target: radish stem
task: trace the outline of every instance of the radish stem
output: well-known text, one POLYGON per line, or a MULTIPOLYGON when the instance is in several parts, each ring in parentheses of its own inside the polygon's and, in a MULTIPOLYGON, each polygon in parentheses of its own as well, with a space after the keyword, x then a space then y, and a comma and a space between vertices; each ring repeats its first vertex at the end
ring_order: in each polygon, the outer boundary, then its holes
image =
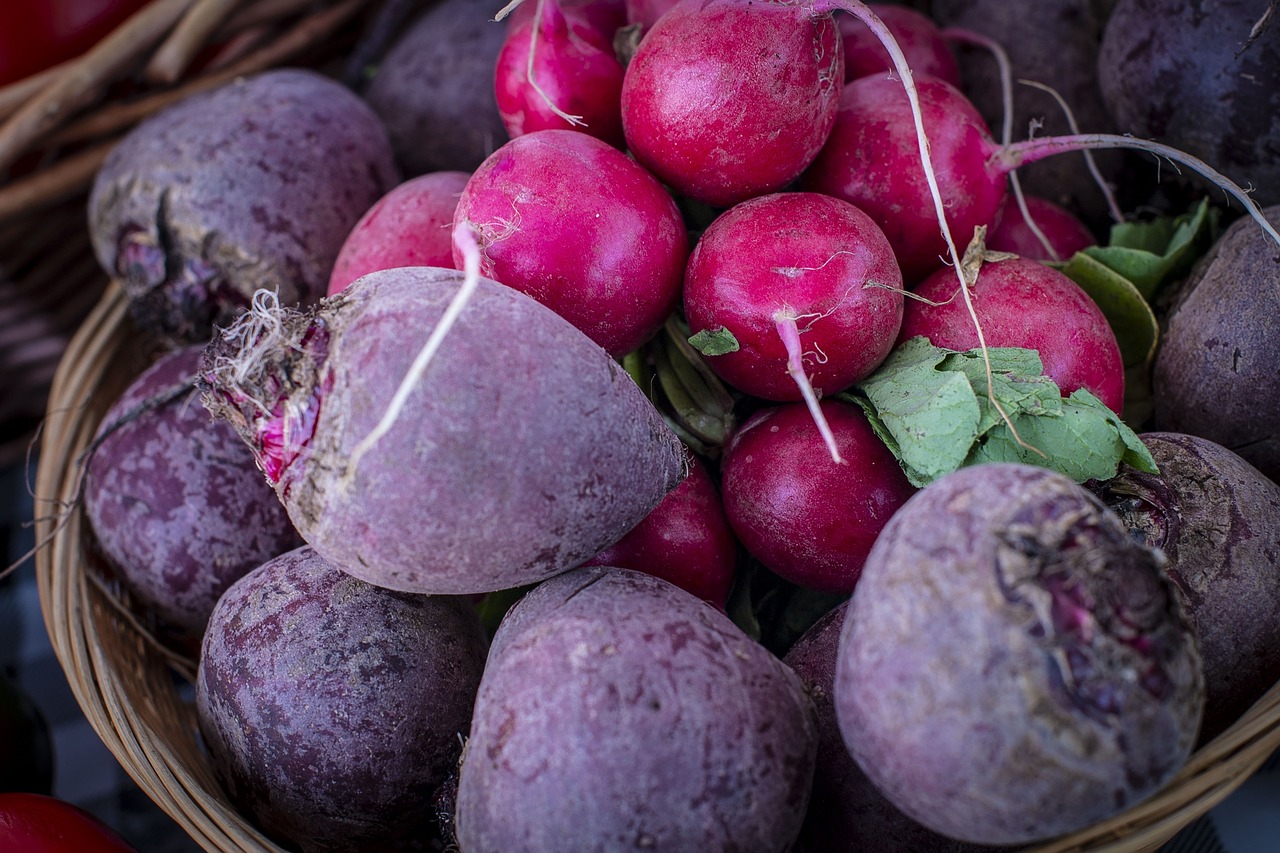
POLYGON ((774 316, 775 326, 788 354, 787 372, 797 384, 814 421, 834 461, 838 464, 845 464, 836 444, 834 435, 820 407, 818 398, 804 369, 803 362, 803 354, 796 319, 789 310, 783 309, 774 316))

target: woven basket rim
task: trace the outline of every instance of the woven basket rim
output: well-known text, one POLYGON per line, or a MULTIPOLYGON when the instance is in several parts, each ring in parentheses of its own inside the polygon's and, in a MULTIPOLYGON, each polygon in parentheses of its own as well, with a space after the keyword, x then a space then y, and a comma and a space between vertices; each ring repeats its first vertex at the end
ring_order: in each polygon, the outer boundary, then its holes
MULTIPOLYGON (((126 300, 118 284, 112 283, 70 344, 55 376, 39 455, 36 484, 38 550, 35 561, 42 612, 56 655, 90 724, 137 784, 206 849, 218 853, 284 853, 234 808, 220 790, 208 790, 209 766, 195 766, 175 748, 175 739, 199 738, 190 722, 157 720, 155 704, 180 706, 166 658, 145 645, 91 577, 90 532, 81 507, 75 503, 79 457, 91 439, 106 405, 105 388, 132 377, 116 375, 137 337, 127 316, 126 300), (170 685, 169 695, 141 696, 129 692, 139 667, 146 669, 152 683, 170 685), (50 507, 70 507, 60 519, 47 514, 50 507)), ((1075 850, 1129 853, 1154 850, 1229 796, 1280 747, 1280 687, 1278 683, 1231 727, 1196 752, 1177 777, 1156 794, 1112 819, 1030 849, 1030 853, 1070 853, 1075 850)))

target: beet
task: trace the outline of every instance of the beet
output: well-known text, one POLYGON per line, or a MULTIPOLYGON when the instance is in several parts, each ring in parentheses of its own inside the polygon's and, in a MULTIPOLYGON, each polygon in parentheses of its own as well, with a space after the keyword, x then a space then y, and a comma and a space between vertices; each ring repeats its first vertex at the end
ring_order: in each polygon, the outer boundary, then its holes
POLYGON ((1139 540, 1168 556, 1167 570, 1181 592, 1202 654, 1207 696, 1200 741, 1208 741, 1223 731, 1280 679, 1280 488, 1238 455, 1211 441, 1178 433, 1148 433, 1141 436, 1161 470, 1159 474, 1142 473, 1125 466, 1115 478, 1097 485, 1096 491, 1139 540))
POLYGON ((937 832, 981 844, 1026 844, 1090 826, 1153 794, 1178 771, 1192 752, 1204 703, 1204 685, 1193 635, 1159 554, 1133 541, 1117 517, 1084 488, 1047 469, 1017 464, 986 464, 961 469, 920 490, 890 520, 868 558, 844 623, 835 679, 835 703, 843 738, 862 769, 898 808, 937 832))
POLYGON ((165 630, 182 639, 199 639, 218 599, 234 581, 269 559, 297 547, 302 542, 275 495, 231 424, 215 420, 200 404, 195 384, 203 348, 195 345, 166 354, 135 379, 105 415, 97 434, 99 442, 89 459, 84 494, 87 515, 97 541, 139 603, 153 612, 165 630))
POLYGON ((94 250, 106 273, 119 279, 141 327, 180 342, 200 342, 248 308, 255 290, 270 288, 284 304, 310 304, 324 295, 330 271, 344 239, 362 214, 398 180, 385 128, 374 113, 356 95, 334 81, 310 71, 279 68, 183 100, 138 125, 112 151, 96 176, 89 202, 89 221, 94 250))
POLYGON ((203 645, 196 685, 197 717, 216 772, 232 800, 272 835, 295 844, 306 853, 383 850, 394 840, 416 830, 431 814, 433 792, 456 765, 484 664, 487 640, 475 611, 464 598, 396 593, 357 580, 303 547, 264 564, 231 587, 215 609, 203 645))
POLYGON ((435 171, 472 171, 507 139, 494 94, 494 66, 509 28, 492 20, 495 9, 473 0, 437 0, 415 21, 385 55, 363 95, 386 125, 397 162, 407 178, 435 171))
MULTIPOLYGON (((1233 224, 1194 269, 1182 287, 1167 318, 1153 368, 1154 424, 1157 430, 1198 435, 1232 449, 1273 480, 1280 481, 1280 375, 1276 368, 1276 353, 1280 351, 1280 327, 1274 320, 1280 313, 1280 268, 1276 245, 1247 218, 1233 224)), ((1280 205, 1264 210, 1269 222, 1280 223, 1280 205)))
POLYGON ((1107 22, 1098 59, 1098 76, 1104 101, 1119 128, 1140 137, 1153 138, 1197 156, 1238 181, 1255 187, 1254 200, 1263 206, 1280 204, 1280 42, 1274 23, 1251 46, 1243 47, 1267 4, 1256 0, 1219 0, 1192 4, 1179 0, 1119 0, 1107 22))

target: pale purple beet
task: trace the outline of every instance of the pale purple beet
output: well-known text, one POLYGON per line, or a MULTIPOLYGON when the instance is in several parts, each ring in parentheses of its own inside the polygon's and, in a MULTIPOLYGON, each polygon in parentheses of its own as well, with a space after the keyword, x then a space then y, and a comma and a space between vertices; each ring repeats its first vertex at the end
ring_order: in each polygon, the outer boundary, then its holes
MULTIPOLYGON (((686 229, 674 200, 655 178, 620 151, 589 135, 567 130, 542 130, 515 138, 493 154, 476 170, 463 192, 455 216, 455 225, 466 224, 473 230, 482 252, 481 273, 531 296, 556 311, 616 357, 628 353, 653 336, 677 306, 689 249, 686 229)), ((461 266, 461 247, 455 247, 455 263, 461 266)))
POLYGON ((230 798, 269 834, 309 853, 385 850, 429 821, 434 791, 455 767, 484 665, 487 641, 475 611, 464 598, 397 593, 359 581, 304 546, 264 564, 232 587, 215 609, 203 646, 196 686, 197 718, 216 771, 230 798))
POLYGON ((769 0, 683 0, 660 17, 648 31, 628 65, 622 91, 622 115, 626 140, 633 155, 674 191, 714 206, 727 207, 754 196, 781 190, 804 170, 818 153, 833 125, 844 72, 838 29, 831 12, 820 13, 807 6, 769 0))
POLYGON ((565 12, 556 0, 528 0, 523 4, 538 9, 526 21, 511 28, 499 54, 495 71, 495 98, 505 127, 511 138, 542 129, 568 129, 587 133, 618 148, 624 147, 620 105, 623 68, 615 54, 611 36, 603 35, 585 20, 565 12), (530 52, 533 56, 532 82, 529 75, 530 52), (565 118, 563 113, 577 118, 573 123, 565 118))
POLYGON ((344 239, 361 215, 399 180, 385 128, 368 106, 350 90, 316 72, 279 68, 187 98, 138 125, 113 150, 97 174, 89 200, 89 223, 95 254, 107 274, 119 278, 140 325, 179 342, 199 342, 247 308, 258 288, 274 289, 284 304, 310 304, 323 297, 331 268, 344 239))
POLYGON ((597 567, 567 573, 535 587, 510 611, 494 636, 460 773, 456 827, 460 848, 475 853, 539 850, 608 851, 638 849, 785 851, 791 846, 800 827, 810 788, 816 743, 811 704, 795 674, 709 604, 656 577, 620 568, 597 567))
POLYGON ((610 566, 637 570, 660 577, 724 610, 737 563, 738 544, 725 515, 719 491, 704 463, 697 457, 689 455, 689 475, 674 489, 638 524, 621 539, 586 562, 585 566, 610 566))
POLYGON ((1141 437, 1161 470, 1155 475, 1124 467, 1115 478, 1097 485, 1095 491, 1120 516, 1135 537, 1168 556, 1167 570, 1182 593, 1184 605, 1195 628, 1204 668, 1207 694, 1201 742, 1217 737, 1280 679, 1280 487, 1229 449, 1205 439, 1177 433, 1145 433, 1141 437))
POLYGON ((987 248, 994 251, 1015 253, 1025 258, 1044 261, 1066 261, 1080 250, 1097 244, 1097 240, 1081 220, 1065 208, 1039 196, 1026 196, 1025 201, 1032 221, 1048 242, 1048 249, 1028 224, 1014 197, 1010 196, 1006 201, 986 239, 987 248))
MULTIPOLYGON (((905 6, 872 3, 867 6, 879 17, 897 42, 914 73, 935 77, 960 87, 960 76, 957 61, 938 26, 927 15, 905 6)), ((863 22, 847 14, 838 17, 845 55, 846 81, 875 74, 889 75, 893 66, 887 50, 863 22)))
POLYGON ((329 279, 327 295, 337 293, 357 278, 372 271, 405 266, 429 266, 449 268, 453 266, 452 225, 458 198, 469 177, 467 172, 445 171, 418 176, 397 186, 377 201, 357 222, 341 247, 329 279))
MULTIPOLYGON (((1025 347, 1039 351, 1045 374, 1056 382, 1064 395, 1083 387, 1114 411, 1119 412, 1124 401, 1124 369, 1117 339, 1101 310, 1079 286, 1063 274, 1039 262, 1022 258, 984 264, 972 288, 973 305, 989 347, 1025 347)), ((936 346, 962 352, 980 345, 973 322, 958 288, 954 269, 941 269, 912 290, 926 301, 908 299, 899 340, 924 335, 936 346)))
POLYGON ((839 639, 848 606, 847 600, 824 615, 788 650, 783 660, 803 680, 815 706, 818 736, 818 747, 813 788, 806 816, 795 850, 799 853, 863 853, 867 851, 893 851, 897 853, 976 853, 984 848, 939 835, 903 814, 876 789, 854 760, 845 745, 839 729, 833 697, 839 639))
POLYGON ((1092 825, 1152 795, 1178 771, 1192 751, 1204 703, 1204 685, 1192 631, 1158 554, 1132 540, 1118 518, 1084 488, 1049 470, 1026 465, 989 464, 960 469, 919 491, 889 522, 869 556, 842 629, 835 682, 835 703, 842 735, 854 758, 885 796, 912 818, 943 834, 981 844, 1031 843, 1092 825))
POLYGON ((216 601, 233 582, 267 560, 296 547, 302 542, 247 448, 230 425, 214 419, 200 404, 195 384, 203 348, 187 347, 165 355, 136 379, 106 413, 96 435, 99 442, 88 459, 84 496, 86 512, 95 538, 137 600, 157 616, 163 630, 182 640, 199 639, 216 601))
POLYGON ((555 313, 512 288, 482 279, 385 434, 372 444, 362 444, 384 418, 415 357, 462 283, 464 273, 436 268, 409 267, 369 273, 312 312, 277 310, 249 316, 212 343, 206 353, 205 404, 234 423, 254 451, 303 538, 327 559, 372 583, 419 593, 480 593, 532 583, 580 564, 638 523, 684 475, 684 449, 649 401, 616 361, 555 313))
POLYGON ((882 528, 915 490, 884 443, 876 436, 862 411, 853 403, 825 399, 820 404, 845 463, 833 462, 806 407, 796 402, 758 411, 733 435, 723 451, 722 484, 725 512, 742 545, 768 568, 796 584, 825 592, 846 593, 855 588, 868 554, 882 528))
POLYGON ((819 393, 834 394, 865 378, 885 359, 895 343, 903 312, 902 277, 890 246, 882 231, 863 211, 839 199, 814 193, 788 192, 758 197, 741 203, 719 216, 702 234, 689 259, 685 274, 684 305, 692 333, 723 328, 733 334, 740 346, 737 351, 709 357, 706 362, 724 381, 749 394, 774 401, 801 400, 801 390, 789 370, 789 353, 777 326, 782 319, 794 322, 804 354, 803 367, 810 383, 819 393))

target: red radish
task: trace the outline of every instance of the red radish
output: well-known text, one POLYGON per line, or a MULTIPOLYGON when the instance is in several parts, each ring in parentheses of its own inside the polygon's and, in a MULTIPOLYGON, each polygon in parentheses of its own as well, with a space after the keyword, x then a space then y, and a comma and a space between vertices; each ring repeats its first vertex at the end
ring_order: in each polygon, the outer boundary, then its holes
POLYGON ((626 0, 627 23, 640 25, 643 31, 649 30, 659 18, 674 6, 679 0, 626 0))
MULTIPOLYGON (((655 178, 620 151, 586 134, 565 130, 544 130, 518 137, 500 148, 477 169, 461 195, 454 225, 469 224, 482 250, 481 274, 534 297, 564 317, 616 357, 631 351, 653 335, 677 306, 688 249, 688 236, 675 201, 655 178)), ((462 263, 461 249, 455 245, 455 263, 462 263)))
POLYGON ((739 350, 708 358, 708 363, 722 379, 749 394, 771 400, 788 401, 841 391, 869 374, 886 358, 896 339, 903 313, 902 278, 888 241, 870 217, 848 202, 814 193, 778 193, 745 201, 718 217, 703 234, 690 257, 685 276, 684 306, 692 333, 724 327, 738 340, 739 350))
MULTIPOLYGON (((959 87, 961 83, 958 64, 942 32, 929 17, 909 7, 884 4, 868 4, 868 8, 878 16, 896 40, 914 73, 936 77, 959 87)), ((838 21, 845 54, 845 77, 847 81, 874 74, 889 75, 893 68, 891 57, 879 38, 858 18, 840 14, 838 21)))
MULTIPOLYGON (((618 29, 627 25, 628 19, 626 0, 559 0, 559 6, 566 15, 589 25, 607 40, 611 40, 618 29)), ((526 0, 518 5, 503 19, 510 30, 532 19, 537 5, 533 0, 526 0)))
POLYGON ((600 552, 584 565, 628 568, 660 577, 724 610, 737 560, 738 545, 724 512, 719 493, 704 463, 690 454, 688 476, 673 490, 634 528, 615 544, 600 552))
POLYGON ((755 413, 727 443, 722 464, 722 486, 726 515, 743 545, 769 569, 796 584, 825 592, 848 593, 854 588, 867 555, 884 524, 915 491, 892 454, 873 431, 863 412, 854 404, 823 399, 821 407, 846 464, 837 464, 824 453, 822 439, 804 406, 789 403, 755 413))
POLYGON ((579 129, 620 148, 624 146, 620 110, 623 69, 614 52, 611 38, 598 32, 590 23, 565 13, 557 0, 528 0, 523 5, 534 5, 534 14, 510 30, 497 59, 495 74, 495 96, 506 131, 513 138, 540 129, 579 129))
POLYGON ((726 207, 751 197, 780 190, 803 171, 819 152, 834 122, 844 70, 838 30, 831 12, 819 13, 810 6, 777 0, 682 0, 659 19, 645 36, 627 68, 622 91, 623 128, 632 154, 675 192, 715 206, 726 207))
POLYGON ((1097 244, 1097 240, 1085 224, 1068 210, 1042 197, 1028 196, 1024 198, 1030 217, 1030 224, 1014 198, 1007 199, 986 239, 987 248, 993 251, 1010 252, 1031 259, 1045 261, 1065 261, 1078 251, 1097 244))
MULTIPOLYGON (((971 287, 972 304, 989 347, 1027 347, 1038 351, 1045 371, 1066 395, 1079 388, 1088 389, 1113 411, 1120 412, 1124 398, 1124 368, 1116 338, 1100 309, 1080 287, 1062 273, 1029 258, 985 263, 971 287)), ((923 335, 937 346, 964 352, 979 346, 977 330, 964 302, 957 295, 958 284, 951 269, 940 269, 913 290, 920 299, 908 300, 904 313, 900 341, 923 335)))
POLYGON ((333 295, 361 276, 373 271, 408 266, 453 267, 451 228, 458 198, 469 177, 468 173, 460 171, 444 171, 425 174, 400 184, 376 202, 357 222, 340 250, 329 280, 327 295, 333 295))

